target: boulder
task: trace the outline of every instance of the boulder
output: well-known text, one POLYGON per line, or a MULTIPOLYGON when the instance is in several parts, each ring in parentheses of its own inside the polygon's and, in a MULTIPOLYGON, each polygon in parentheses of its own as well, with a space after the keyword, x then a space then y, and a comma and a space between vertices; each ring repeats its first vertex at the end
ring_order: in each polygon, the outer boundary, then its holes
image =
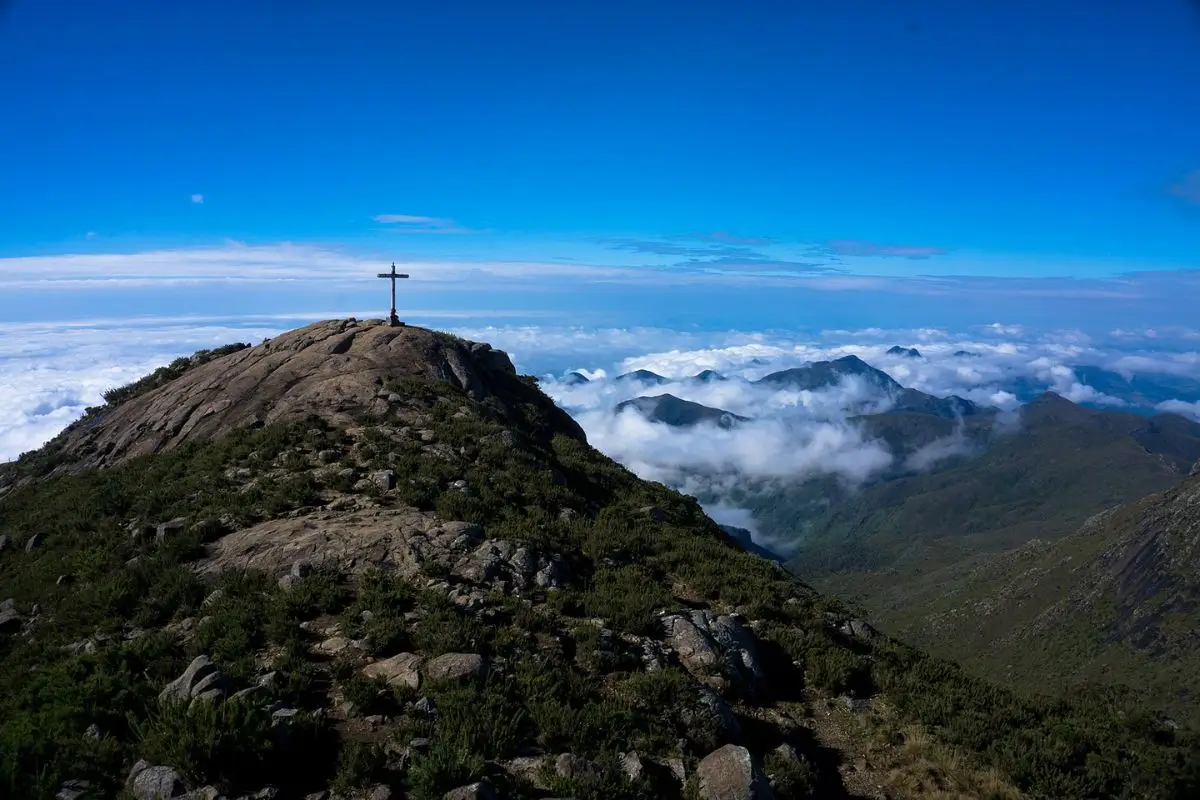
POLYGON ((161 542, 170 537, 176 535, 185 528, 186 520, 183 518, 176 518, 169 521, 160 523, 155 526, 155 537, 156 541, 161 542))
POLYGON ((444 794, 442 800, 498 800, 498 796, 493 788, 487 782, 477 782, 472 784, 455 788, 444 794))
POLYGON ((710 750, 724 744, 740 742, 742 732, 738 721, 730 705, 721 697, 707 687, 699 686, 695 700, 682 712, 681 717, 687 728, 688 735, 700 751, 710 750))
POLYGON ((645 774, 645 767, 639 755, 636 751, 632 751, 620 755, 620 765, 622 770, 629 780, 636 782, 642 779, 645 774))
POLYGON ((421 656, 410 653, 401 653, 396 655, 370 664, 363 668, 362 674, 369 678, 384 678, 389 685, 407 686, 412 689, 417 689, 420 684, 420 667, 423 661, 421 656))
POLYGON ((0 633, 14 633, 20 630, 22 619, 21 614, 16 610, 14 600, 10 598, 0 603, 0 633))
POLYGON ((26 552, 30 552, 37 548, 42 544, 44 537, 40 534, 32 534, 26 542, 25 547, 26 552))
POLYGON ((600 769, 596 764, 581 756, 571 753, 563 753, 556 758, 554 767, 556 775, 561 778, 574 779, 593 777, 600 775, 600 769))
POLYGON ((747 748, 732 745, 726 745, 708 754, 696 768, 700 781, 700 797, 704 800, 773 800, 774 794, 765 775, 747 748))
POLYGON ((752 700, 767 695, 768 689, 753 633, 744 625, 739 615, 717 615, 710 611, 699 610, 684 614, 665 614, 661 620, 666 642, 678 655, 683 666, 698 679, 706 680, 716 668, 741 696, 752 700))
POLYGON ((73 779, 64 782, 55 796, 56 800, 86 800, 94 796, 90 782, 85 780, 73 779))
POLYGON ((372 484, 381 491, 388 491, 395 487, 395 473, 391 470, 380 470, 370 474, 369 479, 372 484))
POLYGON ((136 800, 169 800, 186 796, 190 789, 181 774, 169 766, 153 766, 143 759, 135 764, 126 780, 126 788, 136 800))
POLYGON ((160 694, 160 701, 169 702, 189 702, 200 698, 210 701, 221 701, 227 696, 230 686, 228 680, 205 654, 195 658, 178 678, 168 684, 160 694))
POLYGON ((427 662, 424 669, 425 677, 431 681, 459 681, 480 679, 485 673, 485 662, 482 656, 477 654, 459 653, 449 653, 437 657, 427 662))

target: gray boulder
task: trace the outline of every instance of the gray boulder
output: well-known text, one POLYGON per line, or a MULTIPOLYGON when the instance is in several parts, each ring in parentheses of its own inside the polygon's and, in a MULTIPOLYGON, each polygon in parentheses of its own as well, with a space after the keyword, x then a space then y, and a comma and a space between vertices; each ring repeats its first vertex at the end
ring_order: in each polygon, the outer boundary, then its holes
POLYGON ((160 694, 160 701, 169 702, 189 702, 200 700, 219 702, 228 695, 230 687, 229 680, 211 661, 205 654, 196 657, 181 675, 166 686, 160 694))
POLYGON ((126 780, 126 788, 136 800, 170 800, 187 796, 189 788, 183 777, 174 769, 168 766, 155 766, 141 759, 134 766, 126 780))
POLYGON ((733 745, 726 745, 708 754, 700 763, 697 770, 700 781, 700 797, 704 800, 773 800, 775 796, 766 777, 757 762, 746 748, 733 745))
POLYGON ((155 537, 156 541, 161 542, 172 536, 176 535, 184 529, 186 522, 185 518, 175 518, 175 519, 157 524, 155 530, 155 537))
POLYGON ((365 677, 372 678, 383 678, 389 685, 402 685, 416 690, 420 684, 420 667, 423 661, 421 656, 410 653, 401 653, 394 656, 370 664, 363 668, 362 672, 365 677))
POLYGON ((584 757, 571 753, 563 753, 556 758, 554 767, 556 775, 561 778, 576 779, 598 776, 601 771, 597 765, 584 757))
POLYGON ((667 645, 675 651, 684 667, 697 678, 703 680, 711 676, 715 668, 730 682, 740 695, 753 699, 767 694, 767 685, 753 634, 743 623, 739 615, 718 615, 710 611, 699 610, 684 614, 665 614, 661 620, 667 645))
POLYGON ((76 779, 65 781, 55 796, 56 800, 87 800, 95 796, 89 781, 76 779))
POLYGON ((20 630, 22 621, 22 615, 16 610, 14 601, 11 597, 0 603, 0 633, 14 633, 20 630))
POLYGON ((30 552, 39 547, 42 543, 44 539, 43 535, 39 534, 32 534, 26 542, 25 547, 26 552, 30 552))
POLYGON ((741 740, 742 732, 738 721, 730 705, 716 693, 704 686, 699 686, 694 702, 682 711, 681 718, 686 727, 689 736, 700 751, 709 750, 728 743, 735 743, 741 740))
POLYGON ((485 662, 482 656, 477 654, 457 653, 449 653, 434 658, 427 662, 424 669, 425 677, 431 681, 459 681, 474 680, 482 677, 485 671, 485 662))
POLYGON ((487 782, 477 782, 472 784, 456 788, 449 791, 444 794, 442 800, 498 800, 498 796, 492 787, 487 782))

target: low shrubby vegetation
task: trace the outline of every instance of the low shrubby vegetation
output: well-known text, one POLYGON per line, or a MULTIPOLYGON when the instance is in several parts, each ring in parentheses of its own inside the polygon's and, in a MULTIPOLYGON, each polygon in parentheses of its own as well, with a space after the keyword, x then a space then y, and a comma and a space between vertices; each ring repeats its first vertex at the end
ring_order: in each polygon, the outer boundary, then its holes
MULTIPOLYGON (((699 709, 700 679, 669 657, 648 669, 643 656, 661 633, 660 612, 707 608, 751 621, 770 693, 751 702, 713 679, 740 727, 739 739, 759 755, 781 798, 844 794, 835 755, 798 722, 815 698, 884 698, 902 724, 956 750, 970 769, 989 767, 1020 790, 1039 797, 1182 797, 1199 791, 1195 734, 1116 714, 1104 703, 1053 701, 1004 691, 886 638, 849 636, 839 629, 849 611, 801 585, 775 565, 735 549, 693 499, 637 478, 547 418, 530 381, 512 377, 504 404, 473 402, 439 382, 410 380, 385 387, 398 397, 396 415, 419 415, 419 421, 362 418, 354 429, 337 429, 318 418, 246 431, 214 442, 192 443, 103 470, 30 481, 30 459, 1 471, 0 530, 12 543, 0 556, 0 583, 25 621, 24 632, 0 635, 0 796, 50 799, 66 779, 83 779, 112 794, 138 758, 172 766, 192 782, 235 794, 271 785, 293 794, 327 788, 345 795, 382 783, 416 798, 437 798, 454 787, 485 778, 509 797, 564 796, 583 798, 681 797, 696 790, 696 761, 730 737, 725 720, 699 709), (322 507, 347 496, 381 509, 405 506, 484 526, 487 536, 560 556, 572 576, 561 587, 489 592, 475 608, 453 602, 439 583, 449 576, 433 563, 419 580, 406 580, 384 566, 319 565, 290 581, 249 568, 202 576, 190 566, 212 541, 229 531, 322 507), (361 660, 410 652, 428 659, 447 653, 479 654, 487 666, 473 681, 423 681, 419 690, 362 675, 361 660), (160 701, 158 694, 202 653, 239 689, 261 686, 248 696, 186 705, 160 701), (337 469, 393 471, 396 487, 363 486, 337 469), (589 768, 565 772, 552 763, 563 752, 585 759, 589 768), (363 650, 322 651, 332 630, 363 650), (646 769, 631 777, 622 759, 635 750, 646 769), (674 758, 689 777, 681 783, 668 765, 674 758), (160 537, 160 523, 183 520, 160 537)), ((158 384, 114 395, 113 403, 158 384)))

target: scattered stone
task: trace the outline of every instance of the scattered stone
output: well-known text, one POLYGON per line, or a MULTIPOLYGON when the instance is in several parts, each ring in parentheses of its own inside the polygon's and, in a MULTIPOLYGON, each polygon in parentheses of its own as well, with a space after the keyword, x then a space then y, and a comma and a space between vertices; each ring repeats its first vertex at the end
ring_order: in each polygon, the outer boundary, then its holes
POLYGON ((338 655, 354 645, 352 641, 342 636, 333 636, 316 645, 315 649, 319 652, 328 655, 338 655))
POLYGON ((223 796, 215 786, 209 785, 196 790, 189 794, 187 800, 218 800, 223 796))
POLYGON ((442 800, 498 800, 498 796, 491 786, 485 782, 477 782, 472 784, 456 788, 444 794, 442 800))
POLYGON ((8 548, 9 542, 9 537, 6 535, 0 535, 0 552, 4 551, 8 548))
POLYGON ((865 621, 860 619, 851 619, 846 621, 840 626, 839 631, 844 635, 859 642, 870 643, 879 637, 878 631, 865 621))
POLYGON ((571 779, 596 776, 600 774, 600 769, 596 764, 581 756, 570 753, 562 753, 555 759, 555 773, 558 777, 571 779))
POLYGON ((767 693, 767 682, 759 659, 753 633, 743 623, 739 615, 718 615, 710 611, 698 610, 686 614, 669 614, 661 617, 667 644, 676 651, 685 668, 700 680, 710 677, 714 668, 720 668, 724 676, 742 696, 753 699, 767 693))
POLYGON ((98 725, 92 722, 84 732, 84 737, 92 739, 99 739, 101 736, 101 731, 98 725))
POLYGON ((558 518, 560 521, 567 522, 573 521, 579 517, 578 512, 570 508, 562 508, 558 514, 558 518))
POLYGON ((773 800, 774 794, 765 775, 746 748, 733 745, 726 745, 706 755, 697 768, 700 779, 700 797, 704 800, 773 800))
POLYGON ((296 579, 302 579, 309 576, 313 571, 313 566, 309 561, 301 559, 293 562, 289 575, 296 579))
POLYGON ((448 653, 432 659, 425 665, 424 672, 426 678, 431 681, 450 681, 473 680, 483 677, 485 669, 485 663, 483 657, 477 654, 459 653, 448 653))
POLYGON ((636 782, 642 779, 645 774, 645 767, 639 755, 636 751, 631 751, 620 756, 620 762, 621 768, 629 780, 636 782))
POLYGON ((88 780, 72 779, 64 782, 55 796, 56 800, 87 800, 91 795, 91 785, 88 780))
POLYGON ((423 661, 421 656, 410 653, 401 653, 396 655, 370 664, 363 668, 362 674, 370 679, 380 677, 386 680, 389 685, 402 685, 416 690, 420 684, 420 667, 423 661))
POLYGON ((176 518, 169 521, 157 524, 155 531, 155 540, 162 543, 168 536, 172 536, 177 534, 184 529, 186 521, 184 518, 176 518))
POLYGON ((331 449, 326 449, 318 451, 317 456, 318 460, 327 464, 332 463, 338 460, 340 456, 339 451, 331 449))
POLYGON ((41 545, 44 539, 43 535, 39 534, 32 534, 26 542, 25 549, 27 553, 32 551, 41 545))
POLYGON ((740 741, 741 735, 740 725, 729 704, 721 697, 707 687, 699 686, 694 703, 682 712, 682 719, 687 726, 689 734, 701 752, 712 749, 724 744, 740 741))
POLYGON ((449 488, 452 490, 466 493, 468 490, 468 481, 460 479, 450 483, 449 488))
POLYGON ((14 599, 10 598, 0 603, 0 633, 13 633, 20 629, 22 621, 22 616, 16 611, 14 599))
POLYGON ((85 653, 93 653, 97 648, 96 642, 91 639, 83 639, 63 646, 62 650, 73 655, 79 655, 85 653))
POLYGON ((685 765, 682 759, 677 757, 667 758, 665 764, 674 777, 682 784, 686 782, 687 775, 685 765))
POLYGON ((168 766, 153 766, 143 759, 135 764, 126 780, 126 789, 138 800, 169 800, 185 796, 188 791, 188 785, 180 774, 174 769, 168 766))
POLYGON ((418 436, 423 443, 433 443, 436 439, 436 435, 434 431, 430 430, 422 430, 418 432, 418 436))
POLYGON ((64 586, 69 584, 73 582, 73 577, 67 574, 60 574, 56 580, 56 586, 64 586))
POLYGON ((428 697, 424 696, 417 700, 414 704, 414 711, 426 717, 436 717, 439 713, 435 701, 428 697))
POLYGON ((160 701, 186 702, 201 699, 208 701, 220 701, 226 697, 229 688, 229 681, 205 654, 195 658, 180 677, 169 683, 160 694, 160 701))
POLYGON ((395 473, 391 470, 381 470, 371 473, 369 476, 370 481, 381 491, 388 491, 395 487, 395 473))
POLYGON ((205 597, 201 604, 201 609, 209 608, 219 602, 223 598, 225 593, 223 589, 218 588, 205 597))
POLYGON ((383 784, 377 784, 366 793, 364 800, 391 800, 393 793, 391 788, 383 784))

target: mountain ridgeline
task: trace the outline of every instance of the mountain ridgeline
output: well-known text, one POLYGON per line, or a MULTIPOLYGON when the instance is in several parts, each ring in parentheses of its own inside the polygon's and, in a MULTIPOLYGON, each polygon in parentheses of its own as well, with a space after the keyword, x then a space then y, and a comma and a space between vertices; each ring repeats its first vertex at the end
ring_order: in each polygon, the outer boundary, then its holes
POLYGON ((1196 734, 1149 713, 1127 713, 1101 692, 1054 699, 1004 689, 893 639, 769 561, 746 552, 689 497, 642 480, 589 446, 580 428, 499 350, 425 329, 341 319, 309 325, 262 344, 180 364, 177 373, 122 390, 43 447, 0 469, 0 797, 92 797, 466 798, 1189 797, 1197 795, 1196 734))

